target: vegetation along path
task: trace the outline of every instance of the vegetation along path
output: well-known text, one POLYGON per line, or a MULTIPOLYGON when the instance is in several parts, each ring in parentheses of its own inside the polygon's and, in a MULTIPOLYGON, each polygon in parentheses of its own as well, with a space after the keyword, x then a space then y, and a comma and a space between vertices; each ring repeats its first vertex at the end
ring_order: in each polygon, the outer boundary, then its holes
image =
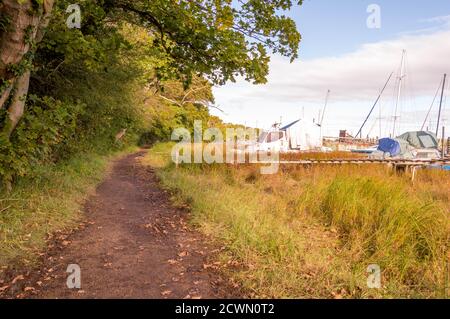
POLYGON ((144 152, 124 157, 116 162, 110 175, 98 188, 96 194, 85 204, 85 212, 87 220, 83 229, 74 233, 61 243, 55 245, 61 247, 45 258, 44 267, 29 278, 16 281, 23 286, 20 290, 27 292, 22 297, 55 298, 197 298, 232 297, 225 281, 207 265, 208 256, 214 255, 213 248, 205 244, 205 238, 188 227, 184 210, 171 206, 168 194, 159 188, 157 179, 152 170, 141 165, 139 161, 144 152), (78 264, 81 270, 81 289, 68 289, 66 282, 69 275, 66 271, 69 264, 78 264))

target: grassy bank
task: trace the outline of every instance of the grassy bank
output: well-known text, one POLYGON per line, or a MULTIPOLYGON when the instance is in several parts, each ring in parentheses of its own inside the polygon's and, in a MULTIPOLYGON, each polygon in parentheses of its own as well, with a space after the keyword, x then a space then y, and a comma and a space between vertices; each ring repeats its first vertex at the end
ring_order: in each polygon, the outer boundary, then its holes
POLYGON ((450 209, 450 175, 439 172, 420 172, 414 186, 408 178, 391 174, 383 167, 317 167, 309 169, 301 167, 283 167, 276 175, 260 175, 258 167, 250 165, 231 166, 221 165, 182 165, 176 170, 169 160, 170 143, 156 146, 148 155, 145 163, 155 166, 164 185, 173 191, 175 202, 190 204, 192 212, 192 222, 227 248, 222 257, 224 264, 238 264, 243 266, 229 271, 229 275, 244 286, 255 297, 325 297, 329 298, 370 297, 444 297, 446 253, 448 249, 450 231, 448 213, 450 209), (368 289, 366 268, 371 264, 378 264, 382 271, 382 289, 368 289))
POLYGON ((36 167, 28 177, 19 179, 11 193, 0 193, 0 267, 23 267, 35 262, 38 251, 44 247, 47 235, 59 230, 69 229, 75 225, 82 215, 80 210, 84 201, 94 190, 96 186, 104 177, 107 172, 111 159, 135 149, 129 149, 112 155, 80 154, 69 160, 53 166, 49 165, 36 167))

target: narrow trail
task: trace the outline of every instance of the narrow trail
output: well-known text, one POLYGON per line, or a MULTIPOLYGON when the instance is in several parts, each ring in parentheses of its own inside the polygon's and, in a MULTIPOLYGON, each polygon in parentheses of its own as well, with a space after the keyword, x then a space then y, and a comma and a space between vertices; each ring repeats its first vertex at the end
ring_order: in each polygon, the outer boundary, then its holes
POLYGON ((75 232, 62 243, 62 247, 46 257, 47 261, 33 278, 35 284, 27 297, 36 298, 219 298, 237 297, 220 276, 208 266, 208 259, 216 252, 202 235, 192 230, 187 224, 187 213, 180 209, 175 208, 170 204, 169 195, 158 186, 157 178, 152 170, 141 165, 138 160, 144 153, 140 152, 125 157, 115 162, 111 173, 85 205, 86 225, 83 229, 75 232), (68 275, 66 271, 69 264, 78 264, 81 270, 81 289, 68 289, 66 283, 68 275))

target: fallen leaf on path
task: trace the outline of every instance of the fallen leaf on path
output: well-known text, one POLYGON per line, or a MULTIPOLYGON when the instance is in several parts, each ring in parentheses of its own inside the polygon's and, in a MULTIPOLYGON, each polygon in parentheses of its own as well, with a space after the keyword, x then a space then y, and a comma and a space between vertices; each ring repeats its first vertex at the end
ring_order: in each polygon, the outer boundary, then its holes
POLYGON ((219 269, 218 265, 214 264, 204 264, 203 267, 203 269, 219 269))
POLYGON ((240 264, 239 262, 234 260, 230 260, 229 262, 228 260, 228 265, 233 266, 239 266, 240 264))
POLYGON ((14 284, 18 281, 20 280, 24 280, 24 276, 22 275, 18 275, 20 276, 15 277, 12 282, 12 284, 14 284))
POLYGON ((169 259, 167 262, 171 265, 173 265, 179 262, 177 262, 177 261, 173 259, 169 259))
POLYGON ((0 292, 2 292, 9 288, 9 287, 7 284, 6 286, 0 287, 0 292))
POLYGON ((162 296, 167 296, 171 294, 173 292, 169 290, 166 290, 162 292, 161 293, 162 296))

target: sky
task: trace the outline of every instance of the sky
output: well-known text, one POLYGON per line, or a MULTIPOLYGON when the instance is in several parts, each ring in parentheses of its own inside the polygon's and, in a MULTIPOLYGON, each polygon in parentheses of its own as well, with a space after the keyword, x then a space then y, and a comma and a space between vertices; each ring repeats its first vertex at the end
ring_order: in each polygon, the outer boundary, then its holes
MULTIPOLYGON (((296 22, 302 37, 298 59, 291 64, 288 59, 272 55, 267 85, 253 85, 240 79, 235 83, 228 83, 224 86, 214 88, 216 105, 225 112, 211 111, 227 122, 245 124, 252 127, 267 128, 277 121, 288 123, 299 118, 316 121, 323 110, 327 91, 331 91, 324 118, 323 126, 324 136, 337 136, 340 129, 347 129, 351 134, 356 134, 390 74, 394 74, 372 116, 363 130, 363 135, 378 136, 398 135, 404 131, 421 129, 444 73, 450 74, 450 0, 371 0, 305 0, 301 7, 296 7, 288 13, 296 22), (398 80, 403 50, 407 50, 404 59, 404 74, 398 110, 399 117, 396 132, 392 131, 398 90, 398 80), (373 15, 368 10, 374 3, 380 10, 379 28, 369 28, 367 20, 373 15)), ((440 95, 437 96, 425 128, 435 131, 440 95)), ((443 123, 450 134, 450 99, 444 99, 443 123)), ((450 85, 446 85, 445 97, 450 95, 450 85)))

